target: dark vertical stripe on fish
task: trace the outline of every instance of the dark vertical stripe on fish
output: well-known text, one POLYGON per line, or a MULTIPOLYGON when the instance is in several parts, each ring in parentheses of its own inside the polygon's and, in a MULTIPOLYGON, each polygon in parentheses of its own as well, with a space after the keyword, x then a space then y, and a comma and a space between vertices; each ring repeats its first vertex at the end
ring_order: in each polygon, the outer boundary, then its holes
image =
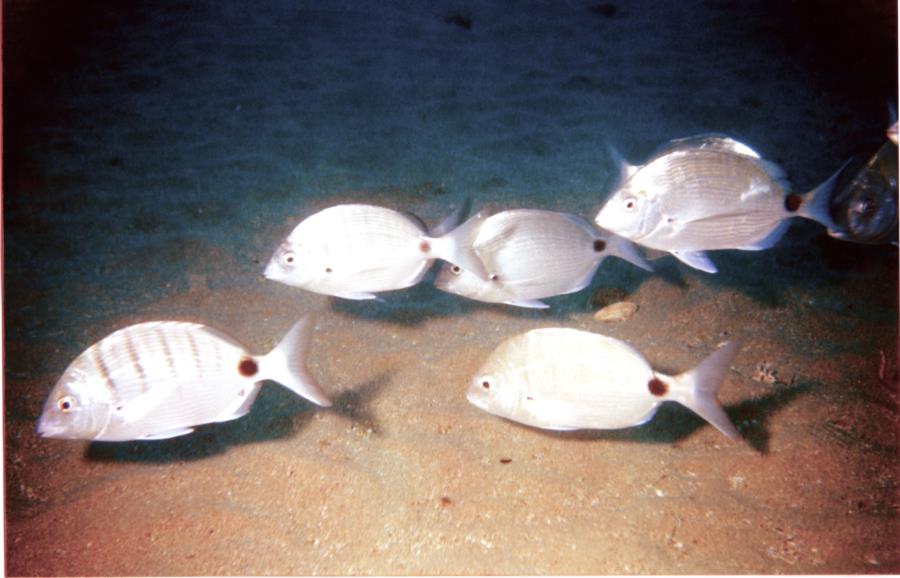
POLYGON ((197 371, 197 376, 202 376, 203 375, 201 363, 201 356, 199 348, 194 337, 193 332, 189 331, 188 330, 187 335, 191 351, 192 358, 194 362, 195 368, 197 371))
POLYGON ((156 332, 159 339, 172 377, 177 375, 171 348, 168 342, 166 332, 158 327, 156 332))
POLYGON ((104 380, 105 384, 111 393, 113 399, 118 401, 120 396, 117 386, 113 381, 108 367, 103 358, 103 353, 99 345, 93 348, 93 360, 100 373, 104 380))
POLYGON ((139 378, 142 392, 146 393, 148 389, 147 377, 136 350, 131 336, 131 332, 126 332, 123 334, 126 351, 139 378))

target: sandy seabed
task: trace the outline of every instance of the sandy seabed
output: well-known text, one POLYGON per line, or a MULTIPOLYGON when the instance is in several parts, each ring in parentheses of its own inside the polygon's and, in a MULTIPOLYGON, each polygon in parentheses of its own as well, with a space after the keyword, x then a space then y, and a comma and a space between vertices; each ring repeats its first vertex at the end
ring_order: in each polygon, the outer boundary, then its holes
POLYGON ((537 311, 473 302, 421 285, 368 303, 328 298, 264 280, 260 270, 282 238, 306 215, 339 202, 366 202, 412 211, 433 224, 470 196, 478 209, 537 207, 593 216, 616 175, 606 143, 637 163, 665 140, 707 132, 730 133, 784 166, 800 191, 820 183, 860 146, 879 143, 885 125, 884 98, 895 92, 894 61, 877 50, 896 45, 896 6, 717 1, 686 2, 422 3, 361 4, 202 2, 120 5, 93 1, 75 12, 64 2, 4 4, 4 42, 23 51, 9 55, 4 193, 6 570, 10 575, 900 573, 898 513, 897 250, 834 241, 815 223, 796 223, 779 246, 765 252, 715 252, 716 276, 694 271, 667 256, 655 261, 652 275, 613 258, 603 263, 591 287, 537 311), (34 427, 50 387, 77 353, 119 327, 156 318, 209 323, 262 354, 304 313, 316 316, 309 368, 336 403, 320 409, 267 382, 249 416, 161 442, 101 443, 41 439, 34 427), (481 412, 464 399, 469 378, 493 348, 514 333, 553 325, 601 332, 631 342, 662 372, 690 369, 727 338, 744 343, 719 396, 745 439, 734 443, 686 409, 665 405, 650 424, 625 430, 555 433, 526 428, 481 412), (618 323, 593 320, 597 305, 620 299, 639 305, 635 316, 618 323), (815 43, 843 32, 851 39, 837 52, 815 43))

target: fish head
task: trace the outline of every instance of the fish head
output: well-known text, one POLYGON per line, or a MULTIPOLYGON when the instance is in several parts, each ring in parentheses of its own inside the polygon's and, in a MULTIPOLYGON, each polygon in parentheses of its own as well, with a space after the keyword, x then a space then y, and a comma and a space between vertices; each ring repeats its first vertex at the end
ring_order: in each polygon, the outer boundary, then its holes
POLYGON ((613 194, 595 217, 595 222, 599 227, 631 240, 636 241, 646 236, 655 229, 661 217, 654 197, 648 193, 649 188, 642 185, 639 171, 635 176, 613 194))
POLYGON ((507 367, 489 362, 479 370, 471 380, 467 393, 467 400, 478 408, 495 415, 512 419, 516 417, 520 403, 520 397, 519 390, 515 386, 507 367))
POLYGON ((82 354, 66 371, 53 388, 45 404, 37 426, 37 432, 43 437, 69 439, 94 439, 104 431, 112 414, 113 401, 108 386, 98 370, 91 371, 82 354))
POLYGON ((310 256, 308 251, 304 251, 304 244, 298 240, 289 237, 276 250, 266 266, 263 275, 268 279, 290 285, 300 287, 308 286, 313 280, 312 272, 319 269, 310 265, 310 256))
POLYGON ((484 301, 496 301, 490 298, 491 291, 494 287, 494 282, 482 280, 475 274, 456 265, 445 263, 439 271, 434 283, 437 288, 445 292, 473 299, 484 301))

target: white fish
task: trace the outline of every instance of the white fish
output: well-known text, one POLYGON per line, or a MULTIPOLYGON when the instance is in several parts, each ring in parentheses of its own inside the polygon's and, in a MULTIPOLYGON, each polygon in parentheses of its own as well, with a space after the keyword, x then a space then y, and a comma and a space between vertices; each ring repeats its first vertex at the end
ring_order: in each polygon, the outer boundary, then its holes
POLYGON ((118 330, 91 346, 73 361, 53 388, 38 423, 38 432, 44 437, 114 441, 165 439, 190 433, 195 425, 232 420, 248 413, 264 380, 274 380, 321 407, 332 404, 305 368, 304 357, 311 331, 310 319, 304 318, 295 324, 273 351, 264 356, 251 356, 240 344, 214 329, 200 324, 172 321, 144 322, 118 330))
POLYGON ((576 215, 543 210, 520 209, 501 212, 491 216, 482 223, 473 241, 473 246, 488 274, 488 279, 482 279, 473 273, 452 265, 444 265, 434 284, 441 290, 485 302, 505 303, 522 307, 548 308, 541 298, 576 292, 589 285, 598 267, 606 256, 616 256, 647 270, 652 270, 630 241, 605 231, 599 231, 589 222, 576 215))
POLYGON ((318 293, 350 299, 374 299, 374 293, 405 288, 418 284, 435 258, 443 259, 486 278, 483 266, 467 242, 467 237, 480 223, 483 217, 475 215, 459 227, 438 236, 430 236, 421 221, 413 216, 385 208, 359 204, 344 204, 325 209, 303 220, 290 234, 276 251, 265 269, 264 275, 270 279, 318 293))
POLYGON ((739 439, 739 434, 717 401, 716 394, 739 347, 736 342, 729 342, 710 355, 694 369, 676 376, 670 376, 654 371, 640 352, 622 341, 601 335, 567 328, 544 328, 530 331, 510 338, 497 347, 473 378, 466 397, 472 404, 490 413, 534 427, 556 430, 593 429, 615 429, 639 425, 651 420, 662 401, 675 401, 694 411, 730 438, 739 439))
POLYGON ((785 174, 777 165, 763 159, 748 146, 727 137, 701 136, 674 141, 645 165, 636 168, 622 161, 622 174, 617 188, 595 218, 596 224, 646 247, 668 252, 692 267, 712 273, 717 270, 703 251, 722 249, 760 250, 773 247, 786 231, 792 217, 799 216, 818 221, 833 230, 834 226, 828 210, 828 198, 838 173, 817 188, 805 194, 791 193, 785 174))

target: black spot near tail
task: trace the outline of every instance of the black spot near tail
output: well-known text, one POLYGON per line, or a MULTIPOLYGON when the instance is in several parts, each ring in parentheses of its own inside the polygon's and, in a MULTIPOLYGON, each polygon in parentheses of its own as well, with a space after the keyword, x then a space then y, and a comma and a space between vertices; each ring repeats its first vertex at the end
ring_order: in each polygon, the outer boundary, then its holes
POLYGON ((246 357, 242 358, 238 365, 238 370, 241 375, 245 377, 252 377, 258 373, 258 365, 254 359, 246 357))
POLYGON ((785 201, 785 207, 787 211, 792 212, 796 212, 800 208, 803 203, 803 199, 800 195, 792 193, 786 196, 785 201))
POLYGON ((593 248, 595 252, 601 252, 605 250, 606 246, 606 242, 602 240, 598 239, 593 242, 593 248))
POLYGON ((429 243, 428 242, 424 240, 420 242, 419 247, 420 251, 427 254, 431 251, 431 247, 429 243))
POLYGON ((668 386, 662 381, 655 377, 649 381, 647 385, 649 392, 655 396, 660 397, 664 396, 668 391, 668 386))

